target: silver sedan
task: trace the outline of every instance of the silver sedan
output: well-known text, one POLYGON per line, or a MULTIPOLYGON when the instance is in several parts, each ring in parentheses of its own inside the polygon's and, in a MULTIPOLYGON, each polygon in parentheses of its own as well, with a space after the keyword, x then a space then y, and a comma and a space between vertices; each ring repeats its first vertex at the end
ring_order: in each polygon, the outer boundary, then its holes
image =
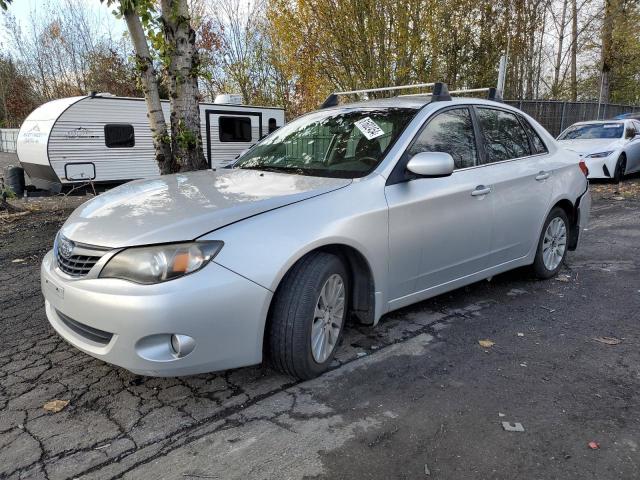
POLYGON ((330 107, 304 115, 268 136, 227 169, 171 175, 125 184, 84 203, 68 218, 42 264, 42 285, 49 322, 62 337, 84 352, 137 373, 156 376, 186 375, 259 363, 267 356, 277 369, 302 379, 317 376, 330 366, 347 320, 373 325, 387 312, 527 264, 538 278, 552 278, 560 269, 568 250, 575 249, 589 213, 590 199, 585 167, 576 154, 559 148, 555 140, 528 115, 501 103, 479 99, 408 96, 330 107))

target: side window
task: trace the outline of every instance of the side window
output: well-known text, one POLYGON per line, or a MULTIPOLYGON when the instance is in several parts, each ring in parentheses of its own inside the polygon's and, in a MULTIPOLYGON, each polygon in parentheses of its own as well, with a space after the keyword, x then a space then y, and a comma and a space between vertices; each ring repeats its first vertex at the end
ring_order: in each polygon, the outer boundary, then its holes
POLYGON ((522 125, 529 136, 531 141, 532 153, 535 154, 541 154, 549 152, 541 138, 537 132, 525 118, 519 117, 522 125))
POLYGON ((271 133, 278 129, 277 122, 275 118, 269 118, 268 123, 268 132, 271 133))
POLYGON ((637 132, 635 122, 629 122, 626 129, 625 134, 625 138, 630 139, 634 138, 637 132))
POLYGON ((443 152, 448 153, 453 157, 456 169, 471 167, 476 164, 477 155, 474 131, 470 113, 468 108, 456 108, 442 112, 431 118, 408 150, 410 156, 423 152, 443 152))
POLYGON ((134 127, 129 124, 107 124, 104 126, 105 144, 108 148, 131 148, 135 146, 135 140, 134 127))
POLYGON ((221 116, 219 119, 219 137, 221 142, 251 142, 252 138, 251 125, 251 117, 225 116, 221 116))
POLYGON ((636 121, 634 121, 633 124, 635 126, 636 132, 640 132, 640 122, 636 121))
POLYGON ((530 155, 531 153, 527 136, 525 132, 517 118, 514 114, 500 110, 487 108, 478 108, 478 120, 484 139, 486 158, 486 162, 490 163, 513 159, 530 155))

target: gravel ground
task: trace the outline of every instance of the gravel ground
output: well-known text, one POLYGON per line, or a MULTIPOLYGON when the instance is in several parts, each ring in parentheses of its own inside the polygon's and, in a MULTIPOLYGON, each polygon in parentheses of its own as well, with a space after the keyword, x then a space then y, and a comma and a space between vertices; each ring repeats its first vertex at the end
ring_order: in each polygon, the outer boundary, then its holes
POLYGON ((592 221, 577 252, 571 253, 559 280, 535 281, 522 269, 435 298, 385 316, 377 327, 349 326, 333 371, 315 380, 301 383, 261 366, 182 378, 147 378, 113 367, 79 352, 56 336, 45 319, 37 268, 57 229, 81 198, 53 198, 18 202, 30 211, 19 216, 0 216, 0 281, 0 325, 4 336, 0 352, 0 478, 265 479, 332 478, 371 478, 511 479, 516 478, 635 479, 640 477, 640 227, 640 181, 635 179, 618 188, 609 184, 596 185, 592 221), (57 414, 43 409, 45 403, 55 399, 70 402, 57 414), (525 432, 505 432, 502 421, 521 423, 525 432), (485 349, 477 343, 484 338, 496 343, 485 349), (613 337, 615 345, 605 344, 600 337, 613 337))

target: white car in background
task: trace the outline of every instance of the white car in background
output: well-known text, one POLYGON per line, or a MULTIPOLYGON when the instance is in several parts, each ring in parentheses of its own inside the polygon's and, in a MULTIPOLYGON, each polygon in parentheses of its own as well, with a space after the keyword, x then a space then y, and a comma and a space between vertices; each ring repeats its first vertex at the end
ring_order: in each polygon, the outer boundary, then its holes
POLYGON ((597 178, 612 179, 618 182, 622 179, 624 175, 640 171, 640 120, 615 120, 613 121, 589 121, 575 123, 560 134, 557 139, 563 148, 576 152, 584 159, 589 171, 588 178, 592 179, 597 178))

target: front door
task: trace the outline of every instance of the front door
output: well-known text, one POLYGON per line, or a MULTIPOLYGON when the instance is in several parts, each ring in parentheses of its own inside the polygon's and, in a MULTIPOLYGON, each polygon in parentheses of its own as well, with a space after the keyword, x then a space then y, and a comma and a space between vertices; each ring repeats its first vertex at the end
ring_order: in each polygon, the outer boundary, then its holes
POLYGON ((389 208, 389 240, 390 298, 392 307, 404 305, 407 297, 425 294, 433 288, 480 271, 487 268, 490 251, 492 216, 491 190, 482 167, 478 167, 477 145, 470 111, 466 106, 447 109, 430 118, 405 154, 404 162, 417 153, 427 151, 447 152, 454 158, 456 169, 451 176, 440 178, 414 178, 387 185, 385 192, 389 208))

